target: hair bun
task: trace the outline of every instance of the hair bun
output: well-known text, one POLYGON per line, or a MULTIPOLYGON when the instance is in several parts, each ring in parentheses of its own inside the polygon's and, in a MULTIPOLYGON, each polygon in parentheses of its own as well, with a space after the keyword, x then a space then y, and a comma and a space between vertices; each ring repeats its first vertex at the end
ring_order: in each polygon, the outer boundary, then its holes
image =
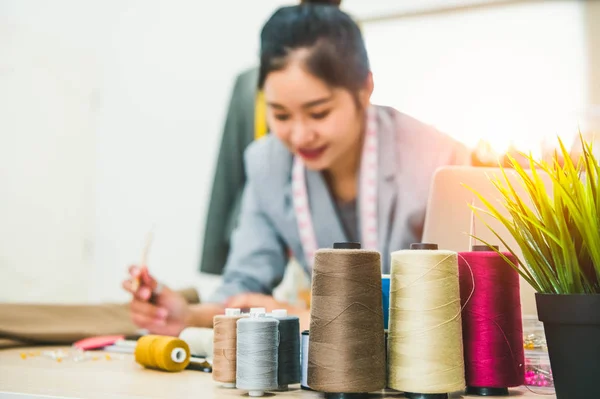
POLYGON ((340 6, 342 0, 301 0, 300 4, 319 4, 336 6, 340 6))

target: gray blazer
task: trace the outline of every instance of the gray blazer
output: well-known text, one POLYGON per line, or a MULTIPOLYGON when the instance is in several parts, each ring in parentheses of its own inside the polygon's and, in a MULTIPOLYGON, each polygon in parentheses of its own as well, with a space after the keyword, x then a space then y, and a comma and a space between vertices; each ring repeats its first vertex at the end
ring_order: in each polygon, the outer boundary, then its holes
MULTIPOLYGON (((310 275, 311 271, 303 252, 293 206, 291 183, 292 155, 276 137, 271 135, 266 138, 252 143, 245 153, 247 180, 243 196, 239 225, 233 233, 231 250, 226 265, 222 284, 209 301, 214 302, 224 302, 230 296, 244 292, 258 292, 268 294, 282 281, 290 252, 310 275)), ((470 159, 470 152, 462 145, 431 127, 388 107, 377 107, 379 147, 378 218, 379 251, 382 255, 382 273, 388 273, 390 266, 390 252, 408 247, 412 242, 420 242, 431 179, 436 169, 444 165, 467 164, 470 159)), ((334 242, 347 240, 328 187, 320 172, 306 171, 307 186, 311 212, 318 246, 330 248, 334 242)))

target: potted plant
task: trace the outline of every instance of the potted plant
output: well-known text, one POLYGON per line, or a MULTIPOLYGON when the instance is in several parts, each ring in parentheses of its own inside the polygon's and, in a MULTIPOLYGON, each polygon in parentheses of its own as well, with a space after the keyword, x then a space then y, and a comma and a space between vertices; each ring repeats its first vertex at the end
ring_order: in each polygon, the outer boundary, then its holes
MULTIPOLYGON (((525 169, 513 158, 509 156, 509 163, 517 175, 517 183, 511 182, 508 178, 506 169, 501 167, 500 177, 489 177, 491 181, 500 194, 500 205, 493 204, 476 191, 471 189, 483 204, 483 208, 473 208, 475 212, 483 212, 500 221, 514 238, 521 250, 523 258, 516 265, 505 259, 536 291, 536 302, 539 320, 543 321, 551 365, 558 399, 583 399, 600 398, 600 166, 589 145, 580 134, 581 154, 575 162, 559 138, 560 148, 549 161, 537 161, 530 155, 525 155, 531 169, 525 169), (552 187, 545 187, 541 176, 542 172, 549 176, 552 187), (517 193, 516 186, 520 184, 529 198, 525 200, 517 193), (500 212, 500 207, 504 207, 506 212, 500 212)), ((486 225, 517 259, 519 258, 500 235, 484 221, 486 225)), ((489 246, 484 240, 474 237, 489 246)))

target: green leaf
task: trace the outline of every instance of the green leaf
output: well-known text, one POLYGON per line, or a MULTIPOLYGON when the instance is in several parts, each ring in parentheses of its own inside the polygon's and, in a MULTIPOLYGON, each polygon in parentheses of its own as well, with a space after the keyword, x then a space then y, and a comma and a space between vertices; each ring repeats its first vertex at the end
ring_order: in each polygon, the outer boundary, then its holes
MULTIPOLYGON (((519 260, 518 273, 539 292, 566 294, 571 293, 600 293, 600 187, 600 165, 593 153, 591 143, 586 143, 580 132, 582 156, 574 162, 562 140, 558 138, 559 147, 550 162, 535 160, 531 154, 522 154, 529 163, 528 171, 511 156, 506 156, 517 178, 517 183, 512 182, 506 169, 501 165, 501 177, 487 177, 500 195, 500 206, 496 206, 471 187, 466 186, 482 203, 485 209, 470 207, 477 216, 512 254, 516 255, 503 238, 481 217, 480 212, 498 220, 515 240, 521 251, 524 261, 519 260), (551 187, 546 187, 542 174, 548 175, 551 187), (517 190, 517 184, 523 189, 525 196, 517 190), (506 212, 500 212, 502 206, 506 212)), ((473 236, 478 240, 488 245, 483 239, 473 236)))

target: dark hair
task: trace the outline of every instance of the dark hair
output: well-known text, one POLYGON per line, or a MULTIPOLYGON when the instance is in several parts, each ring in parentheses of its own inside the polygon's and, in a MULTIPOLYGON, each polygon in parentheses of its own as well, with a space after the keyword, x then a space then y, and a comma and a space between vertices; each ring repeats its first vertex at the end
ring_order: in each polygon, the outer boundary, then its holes
POLYGON ((360 29, 350 16, 333 6, 320 4, 304 4, 298 6, 284 7, 277 10, 267 22, 261 31, 261 40, 259 88, 263 88, 268 73, 285 68, 293 51, 300 49, 308 49, 309 53, 304 62, 309 72, 330 86, 344 88, 355 94, 362 88, 370 72, 369 60, 360 29))

